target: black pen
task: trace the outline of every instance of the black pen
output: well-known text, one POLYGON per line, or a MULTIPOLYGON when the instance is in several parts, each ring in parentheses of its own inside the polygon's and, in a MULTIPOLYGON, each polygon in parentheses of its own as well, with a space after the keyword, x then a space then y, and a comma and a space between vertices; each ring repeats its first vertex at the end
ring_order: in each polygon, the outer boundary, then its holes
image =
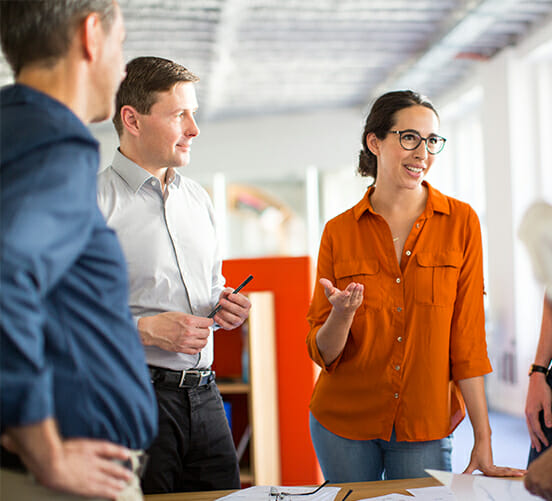
POLYGON ((351 488, 343 498, 341 501, 345 501, 353 491, 351 488))
MULTIPOLYGON (((237 294, 246 285, 253 279, 253 275, 249 275, 232 293, 233 294, 237 294)), ((208 318, 213 318, 216 313, 223 307, 219 304, 211 311, 207 317, 208 318)))

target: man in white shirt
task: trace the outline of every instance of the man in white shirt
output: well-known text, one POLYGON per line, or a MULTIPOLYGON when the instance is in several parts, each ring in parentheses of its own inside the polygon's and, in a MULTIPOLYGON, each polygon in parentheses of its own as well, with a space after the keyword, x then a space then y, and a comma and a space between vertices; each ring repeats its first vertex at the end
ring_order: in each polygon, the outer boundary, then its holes
POLYGON ((194 116, 198 108, 194 85, 199 79, 181 65, 162 58, 140 57, 127 64, 127 75, 118 92, 114 122, 121 142, 111 166, 100 174, 98 181, 98 203, 109 225, 117 232, 128 264, 130 287, 130 305, 144 346, 159 405, 159 434, 149 451, 150 459, 142 480, 144 493, 155 493, 227 489, 240 487, 237 457, 220 396, 210 369, 213 357, 212 333, 214 326, 229 330, 240 326, 248 316, 250 304, 246 297, 225 287, 211 201, 204 188, 174 170, 189 163, 192 140, 200 134, 194 116), (207 315, 219 302, 222 307, 212 320, 207 315))

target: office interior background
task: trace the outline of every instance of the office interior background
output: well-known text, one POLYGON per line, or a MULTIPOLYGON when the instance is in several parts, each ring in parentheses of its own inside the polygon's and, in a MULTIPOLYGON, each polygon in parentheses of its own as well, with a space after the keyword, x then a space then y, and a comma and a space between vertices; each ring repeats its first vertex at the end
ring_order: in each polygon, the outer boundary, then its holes
MULTIPOLYGON (((203 184, 213 198, 225 259, 271 256, 311 256, 313 267, 324 222, 358 202, 369 182, 355 173, 363 122, 373 99, 387 90, 411 88, 430 96, 441 114, 441 131, 448 141, 427 179, 442 192, 469 202, 480 216, 484 240, 488 347, 494 371, 487 379, 487 396, 491 409, 519 417, 523 415, 528 369, 532 361, 540 328, 543 291, 534 277, 527 254, 516 233, 526 208, 537 199, 552 202, 552 0, 120 0, 126 23, 125 59, 146 55, 166 57, 181 63, 202 78, 197 87, 200 109, 197 116, 202 135, 193 141, 191 164, 182 172, 203 184)), ((102 168, 108 165, 118 141, 111 122, 94 125, 92 130, 101 143, 102 168)), ((0 80, 6 84, 12 79, 4 60, 0 60, 0 80)))

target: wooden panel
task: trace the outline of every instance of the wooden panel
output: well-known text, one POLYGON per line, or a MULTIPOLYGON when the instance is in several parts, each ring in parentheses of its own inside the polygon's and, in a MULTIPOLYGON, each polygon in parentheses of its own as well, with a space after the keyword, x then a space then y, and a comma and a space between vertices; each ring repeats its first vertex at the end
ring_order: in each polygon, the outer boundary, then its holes
POLYGON ((274 301, 272 292, 251 292, 249 296, 252 306, 249 321, 249 365, 251 390, 250 395, 250 411, 252 426, 252 446, 254 483, 258 485, 277 485, 281 482, 280 467, 280 453, 277 396, 277 386, 275 352, 274 301))
POLYGON ((232 433, 240 461, 240 476, 242 487, 253 484, 279 484, 281 480, 280 469, 279 439, 275 344, 274 307, 273 292, 250 292, 248 295, 252 305, 249 318, 240 329, 233 331, 216 331, 215 336, 215 361, 214 368, 217 372, 217 384, 225 402, 231 405, 231 421, 232 433), (236 372, 242 375, 238 378, 234 377, 236 372), (235 359, 242 362, 236 364, 235 359))

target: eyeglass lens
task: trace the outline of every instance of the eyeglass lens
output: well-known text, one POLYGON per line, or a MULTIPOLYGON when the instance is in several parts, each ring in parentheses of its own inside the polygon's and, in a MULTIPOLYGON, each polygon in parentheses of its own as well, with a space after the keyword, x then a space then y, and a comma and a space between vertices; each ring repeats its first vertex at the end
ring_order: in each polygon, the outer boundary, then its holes
POLYGON ((427 138, 423 138, 417 133, 413 131, 401 131, 400 134, 400 142, 403 147, 407 150, 413 150, 419 147, 422 140, 425 140, 428 152, 432 154, 436 154, 440 152, 443 148, 445 143, 445 139, 439 136, 431 136, 427 138))

